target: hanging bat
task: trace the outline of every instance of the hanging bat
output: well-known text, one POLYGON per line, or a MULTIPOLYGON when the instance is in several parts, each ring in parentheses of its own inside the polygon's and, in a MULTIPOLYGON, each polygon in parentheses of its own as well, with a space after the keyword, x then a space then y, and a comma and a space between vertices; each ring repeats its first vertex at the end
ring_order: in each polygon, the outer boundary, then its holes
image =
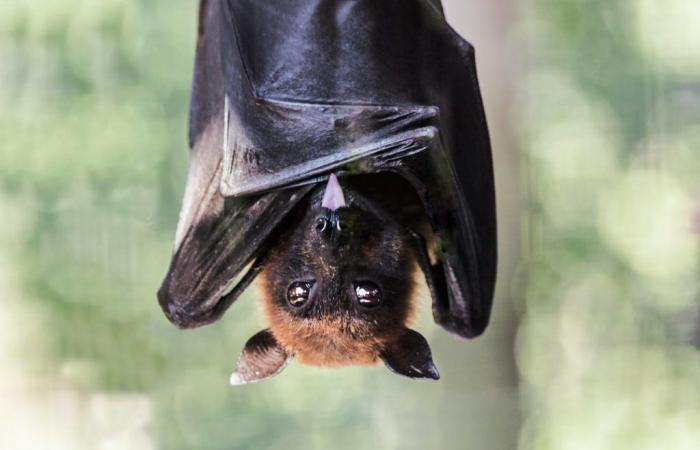
POLYGON ((488 325, 496 273, 496 229, 493 172, 489 137, 476 74, 473 48, 446 23, 439 0, 201 0, 190 118, 190 168, 170 267, 157 296, 165 314, 179 328, 192 328, 216 322, 258 275, 262 307, 269 327, 247 341, 231 379, 232 385, 258 381, 279 373, 293 357, 303 363, 329 367, 383 362, 392 371, 413 378, 439 379, 427 341, 410 327, 415 308, 415 272, 423 275, 431 296, 434 321, 450 332, 469 339, 480 335, 488 325))

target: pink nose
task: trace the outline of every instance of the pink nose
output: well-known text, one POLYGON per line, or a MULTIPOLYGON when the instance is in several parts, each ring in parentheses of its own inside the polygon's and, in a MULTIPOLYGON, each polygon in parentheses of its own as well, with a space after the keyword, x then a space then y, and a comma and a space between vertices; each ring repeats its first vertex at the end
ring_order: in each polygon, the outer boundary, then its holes
POLYGON ((335 174, 331 174, 328 181, 324 194, 322 202, 322 207, 326 208, 332 211, 335 211, 340 208, 346 206, 344 195, 338 180, 335 174))

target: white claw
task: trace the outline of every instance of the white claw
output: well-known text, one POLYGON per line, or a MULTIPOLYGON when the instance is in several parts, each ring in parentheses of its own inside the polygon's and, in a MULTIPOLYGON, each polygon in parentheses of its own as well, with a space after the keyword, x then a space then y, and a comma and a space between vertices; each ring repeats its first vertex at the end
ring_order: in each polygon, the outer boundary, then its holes
POLYGON ((234 386, 244 385, 249 383, 237 372, 233 372, 230 378, 230 384, 234 386))

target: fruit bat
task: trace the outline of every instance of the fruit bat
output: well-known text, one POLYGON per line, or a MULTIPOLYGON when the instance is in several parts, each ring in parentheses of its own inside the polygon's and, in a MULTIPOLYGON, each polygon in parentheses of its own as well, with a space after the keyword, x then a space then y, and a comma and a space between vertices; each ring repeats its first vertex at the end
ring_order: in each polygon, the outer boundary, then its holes
POLYGON ((258 381, 279 373, 293 357, 306 364, 325 366, 383 363, 394 372, 413 378, 439 379, 427 341, 410 327, 415 312, 415 274, 424 279, 431 296, 434 321, 451 333, 470 339, 481 334, 489 322, 496 273, 496 228, 493 172, 489 137, 475 68, 474 49, 447 24, 439 0, 201 0, 189 125, 190 167, 170 266, 157 297, 166 317, 180 328, 193 328, 215 322, 257 277, 268 327, 247 341, 231 379, 232 385, 258 381))

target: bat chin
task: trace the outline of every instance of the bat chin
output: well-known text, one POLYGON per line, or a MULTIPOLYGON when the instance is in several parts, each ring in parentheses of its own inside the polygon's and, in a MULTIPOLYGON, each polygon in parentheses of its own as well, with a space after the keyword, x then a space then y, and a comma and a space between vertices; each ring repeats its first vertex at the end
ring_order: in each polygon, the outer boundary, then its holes
POLYGON ((379 335, 366 324, 361 321, 340 314, 332 317, 325 317, 292 321, 279 317, 275 317, 270 320, 270 329, 282 346, 300 363, 313 366, 326 367, 338 367, 354 365, 365 366, 376 365, 380 360, 380 355, 386 343, 387 338, 379 335))
POLYGON ((336 349, 332 350, 316 348, 308 352, 303 352, 295 354, 295 358, 302 364, 311 366, 327 368, 335 368, 349 366, 374 366, 378 365, 380 361, 379 352, 373 351, 362 353, 355 349, 351 348, 344 351, 336 349))

